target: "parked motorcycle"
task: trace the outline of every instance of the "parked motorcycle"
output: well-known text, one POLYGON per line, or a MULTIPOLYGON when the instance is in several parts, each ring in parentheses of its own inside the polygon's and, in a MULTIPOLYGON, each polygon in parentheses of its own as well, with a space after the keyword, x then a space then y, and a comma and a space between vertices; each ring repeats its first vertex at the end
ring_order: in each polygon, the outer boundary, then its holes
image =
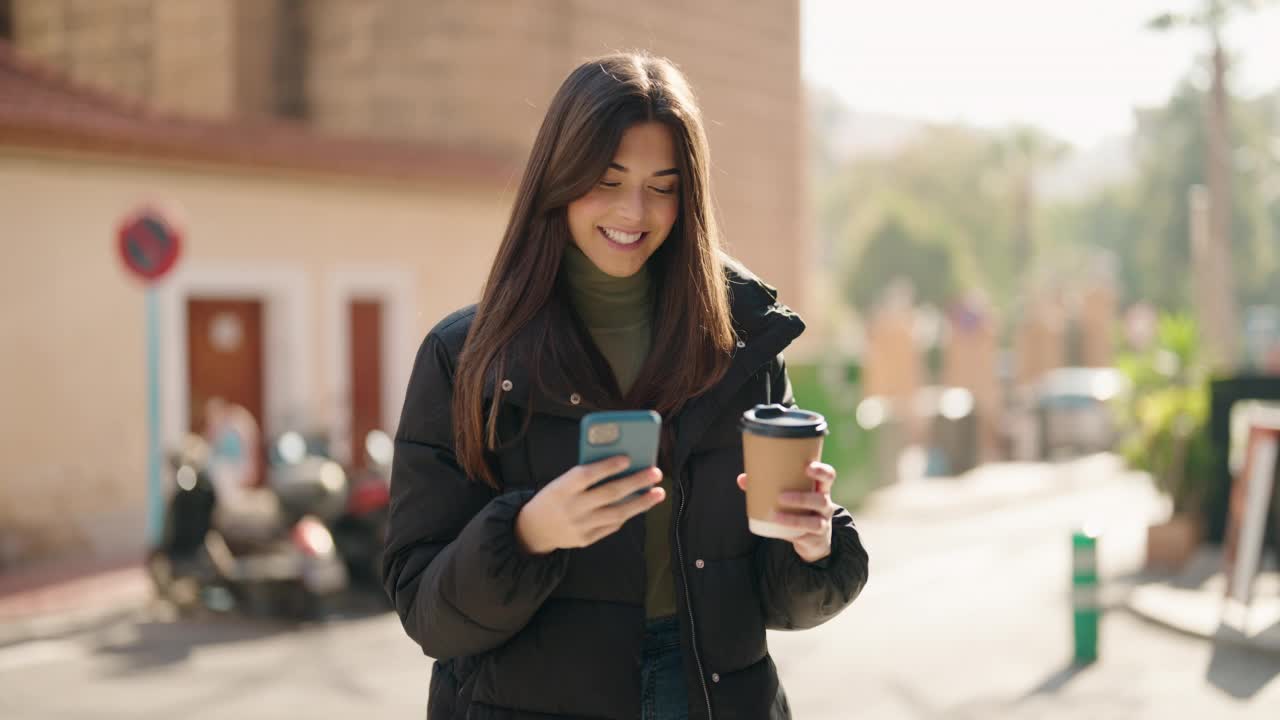
POLYGON ((307 509, 323 521, 332 533, 338 554, 344 562, 354 586, 371 591, 380 599, 385 597, 380 580, 382 550, 388 517, 390 469, 393 447, 392 439, 383 430, 373 430, 366 435, 363 449, 364 462, 347 468, 345 490, 338 494, 305 479, 315 475, 314 464, 332 462, 329 434, 322 430, 293 430, 283 433, 273 442, 269 462, 274 484, 291 505, 307 509))
POLYGON ((393 447, 390 437, 383 430, 373 430, 366 436, 363 450, 366 458, 363 469, 349 471, 350 485, 344 509, 330 526, 353 583, 373 589, 381 596, 381 560, 388 519, 390 470, 393 447))
MULTIPOLYGON (((316 460, 285 469, 269 467, 266 486, 221 496, 211 474, 208 445, 197 435, 187 437, 181 450, 170 457, 173 486, 166 510, 161 544, 149 553, 147 566, 158 595, 185 612, 202 607, 221 612, 238 607, 252 614, 264 613, 311 617, 322 613, 329 600, 348 586, 348 574, 329 530, 315 510, 325 510, 323 501, 346 496, 346 476, 341 467, 331 461, 316 460)), ((285 442, 284 452, 290 452, 290 442, 285 442)), ((273 445, 273 454, 283 450, 273 445)))

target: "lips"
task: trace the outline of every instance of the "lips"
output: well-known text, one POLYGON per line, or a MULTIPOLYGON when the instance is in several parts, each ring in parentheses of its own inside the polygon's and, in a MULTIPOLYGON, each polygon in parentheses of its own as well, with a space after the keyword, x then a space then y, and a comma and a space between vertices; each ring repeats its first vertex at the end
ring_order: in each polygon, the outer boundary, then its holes
POLYGON ((627 231, 619 229, 600 226, 599 229, 606 238, 615 243, 622 245, 631 245, 640 241, 647 233, 643 231, 627 231))
POLYGON ((613 249, 621 251, 632 251, 643 246, 642 240, 648 236, 648 231, 630 232, 621 231, 614 228, 606 228, 598 225, 597 231, 600 235, 613 249))

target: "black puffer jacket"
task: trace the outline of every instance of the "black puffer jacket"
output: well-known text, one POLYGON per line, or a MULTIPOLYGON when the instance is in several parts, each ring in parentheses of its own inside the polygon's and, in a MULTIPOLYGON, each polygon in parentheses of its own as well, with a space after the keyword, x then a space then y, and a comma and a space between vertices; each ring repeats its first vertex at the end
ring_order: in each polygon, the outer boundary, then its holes
MULTIPOLYGON (((431 681, 428 716, 431 720, 560 718, 632 720, 639 716, 645 577, 643 517, 633 518, 618 532, 586 548, 530 557, 519 550, 513 520, 537 490, 576 464, 579 419, 589 408, 569 389, 547 381, 545 393, 531 387, 522 368, 509 368, 499 428, 502 437, 520 438, 493 456, 504 491, 498 492, 463 475, 453 453, 451 395, 456 362, 475 312, 472 307, 449 316, 428 334, 417 356, 396 440, 390 517, 383 578, 408 634, 436 661, 431 681), (534 414, 522 438, 516 431, 532 399, 534 414)), ((741 340, 725 379, 666 423, 674 423, 672 552, 692 719, 788 719, 791 713, 766 646, 766 628, 807 629, 830 619, 856 598, 867 580, 868 558, 848 512, 835 516, 832 555, 814 566, 801 561, 789 543, 755 537, 747 529, 744 497, 734 479, 744 469, 738 420, 744 410, 763 401, 791 403, 790 387, 779 353, 804 330, 801 320, 776 301, 776 293, 737 264, 728 265, 733 317, 741 340)))

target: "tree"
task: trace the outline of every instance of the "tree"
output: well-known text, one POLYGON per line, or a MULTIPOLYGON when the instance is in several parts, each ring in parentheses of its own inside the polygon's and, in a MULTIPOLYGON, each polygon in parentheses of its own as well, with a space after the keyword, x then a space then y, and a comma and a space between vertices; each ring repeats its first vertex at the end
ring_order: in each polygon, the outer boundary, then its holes
POLYGON ((1217 364, 1234 367, 1239 349, 1237 327, 1239 323, 1231 252, 1233 204, 1230 185, 1232 149, 1229 134, 1229 105, 1227 84, 1228 62, 1222 43, 1222 29, 1235 12, 1255 10, 1268 3, 1264 0, 1204 0, 1198 12, 1188 13, 1165 13, 1152 19, 1148 24, 1153 30, 1166 31, 1178 27, 1194 27, 1207 32, 1210 42, 1211 80, 1206 125, 1207 129, 1206 160, 1209 200, 1210 251, 1204 259, 1207 266, 1201 269, 1211 277, 1206 286, 1214 289, 1211 295, 1198 301, 1206 304, 1206 326, 1217 352, 1217 364))
POLYGON ((893 212, 882 219, 849 273, 846 285, 846 296, 853 306, 865 309, 873 307, 892 283, 901 277, 910 280, 918 301, 944 307, 957 293, 957 285, 952 254, 943 240, 933 236, 910 216, 899 212, 893 212))
MULTIPOLYGON (((1141 244, 1137 241, 1142 214, 1137 206, 1135 188, 1132 183, 1101 188, 1085 198, 1057 203, 1046 208, 1046 244, 1054 256, 1048 259, 1058 268, 1068 268, 1079 265, 1082 258, 1088 258, 1098 250, 1115 259, 1116 279, 1122 305, 1154 297, 1152 282, 1168 275, 1147 271, 1148 265, 1140 255, 1141 244)), ((1185 273, 1185 267, 1179 271, 1185 273)))
POLYGON ((1035 179, 1038 174, 1062 160, 1070 151, 1070 146, 1057 140, 1034 128, 1028 127, 1017 127, 1003 137, 997 138, 991 145, 995 166, 1003 176, 997 181, 1010 193, 1012 223, 1013 269, 1017 277, 1026 278, 1032 268, 1034 257, 1037 251, 1035 237, 1036 198, 1035 179))
MULTIPOLYGON (((1193 306, 1189 278, 1199 271, 1191 257, 1188 188, 1206 183, 1206 126, 1202 118, 1206 92, 1184 79, 1165 106, 1139 111, 1133 145, 1136 173, 1132 181, 1102 189, 1086 198, 1047 208, 1048 241, 1060 252, 1063 247, 1080 246, 1105 250, 1115 255, 1124 301, 1149 300, 1168 312, 1184 312, 1193 306)), ((1235 296, 1239 303, 1280 303, 1280 250, 1277 246, 1277 230, 1280 226, 1280 152, 1272 139, 1280 129, 1280 93, 1256 99, 1233 101, 1230 118, 1236 160, 1232 168, 1232 269, 1238 281, 1235 296)))
POLYGON ((886 155, 857 157, 832 176, 819 180, 818 228, 831 248, 828 258, 846 297, 863 310, 891 280, 890 270, 912 279, 921 298, 942 304, 966 288, 981 287, 999 302, 1012 294, 1014 269, 1011 239, 1014 225, 1008 221, 1010 203, 1004 171, 995 164, 999 155, 991 145, 1000 137, 966 128, 936 126, 923 129, 914 139, 886 155))

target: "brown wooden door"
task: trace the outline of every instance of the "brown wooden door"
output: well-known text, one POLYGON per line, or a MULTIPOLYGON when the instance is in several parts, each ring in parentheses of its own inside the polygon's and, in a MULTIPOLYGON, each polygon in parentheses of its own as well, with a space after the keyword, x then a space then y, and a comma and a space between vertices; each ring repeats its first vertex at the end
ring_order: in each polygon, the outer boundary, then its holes
POLYGON ((350 326, 351 412, 350 420, 352 461, 355 466, 362 468, 366 466, 365 437, 369 432, 382 427, 382 400, 381 396, 382 380, 382 303, 375 300, 352 300, 349 307, 350 326))
POLYGON ((251 413, 261 429, 263 425, 263 371, 262 302, 255 300, 189 299, 187 305, 187 328, 189 391, 189 410, 188 427, 195 432, 204 432, 206 402, 215 397, 243 406, 251 413))

